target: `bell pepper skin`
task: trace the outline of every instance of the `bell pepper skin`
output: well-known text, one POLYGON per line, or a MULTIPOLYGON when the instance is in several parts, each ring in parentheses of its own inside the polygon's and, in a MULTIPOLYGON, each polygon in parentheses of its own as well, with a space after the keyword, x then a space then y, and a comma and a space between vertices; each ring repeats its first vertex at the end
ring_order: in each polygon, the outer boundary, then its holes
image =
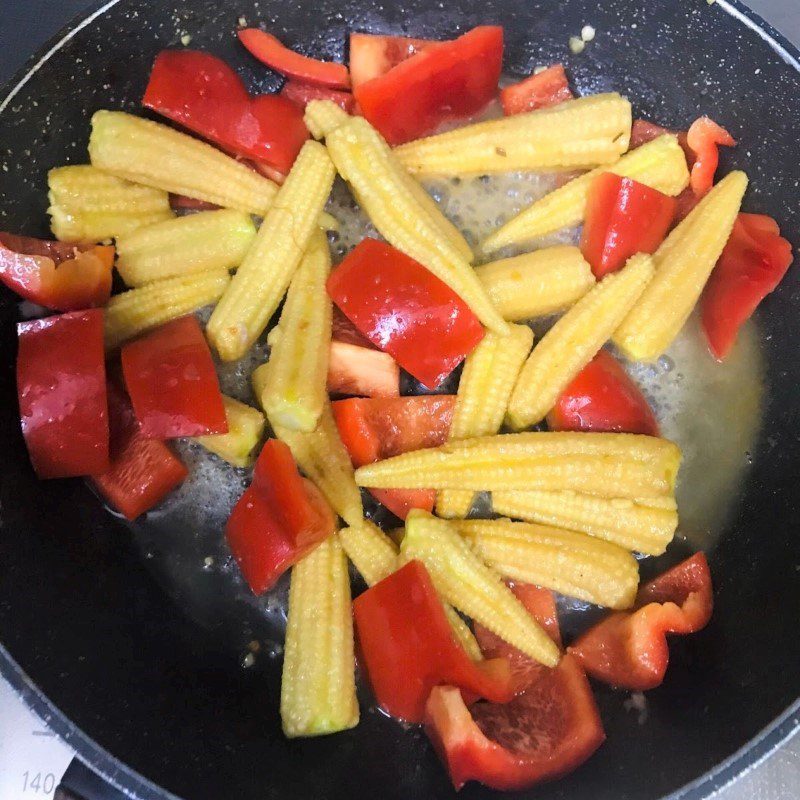
POLYGON ((319 86, 294 80, 288 80, 281 89, 280 94, 303 109, 311 100, 328 100, 334 103, 348 113, 352 114, 355 107, 355 99, 351 93, 319 86))
POLYGON ((638 692, 654 688, 662 683, 668 665, 669 653, 666 634, 688 634, 701 630, 710 620, 713 607, 713 597, 710 573, 705 555, 698 553, 642 586, 638 594, 635 610, 613 613, 580 636, 569 650, 590 676, 616 687, 638 692))
POLYGON ((504 113, 507 116, 552 106, 573 98, 563 65, 559 63, 531 75, 522 81, 503 88, 500 93, 500 98, 504 113))
POLYGON ((711 189, 719 159, 718 145, 731 147, 735 146, 736 142, 728 131, 706 116, 702 116, 693 122, 686 133, 686 142, 693 155, 693 162, 690 169, 690 186, 696 196, 701 197, 711 189))

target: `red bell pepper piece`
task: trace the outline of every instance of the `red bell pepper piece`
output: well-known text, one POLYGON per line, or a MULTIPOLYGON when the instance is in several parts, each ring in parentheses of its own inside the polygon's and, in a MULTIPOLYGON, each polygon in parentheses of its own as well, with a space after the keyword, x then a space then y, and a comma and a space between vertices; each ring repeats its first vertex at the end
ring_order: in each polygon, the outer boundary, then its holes
POLYGON ((500 93, 500 98, 505 116, 513 115, 559 104, 574 97, 570 89, 563 65, 558 63, 519 82, 503 88, 500 93))
POLYGON ((629 149, 632 150, 665 134, 675 133, 675 131, 666 128, 657 124, 641 119, 634 119, 632 123, 630 142, 629 149))
POLYGON ((332 311, 332 340, 372 349, 378 350, 378 348, 363 335, 343 313, 338 307, 334 305, 332 311))
POLYGON ((197 319, 191 315, 168 323, 122 348, 122 367, 125 383, 144 436, 162 439, 223 433, 228 431, 227 419, 211 354, 197 319))
POLYGON ((724 250, 705 288, 701 301, 701 320, 712 354, 720 361, 727 356, 736 340, 739 328, 753 313, 761 301, 778 286, 793 260, 791 244, 781 236, 776 221, 769 216, 740 213, 724 250))
POLYGON ((613 686, 637 692, 653 688, 662 683, 668 665, 669 653, 666 634, 686 634, 698 631, 706 625, 711 617, 713 602, 711 579, 707 561, 703 553, 697 553, 640 588, 634 610, 612 613, 578 638, 569 650, 580 662, 589 675, 613 686))
POLYGON ((225 529, 226 538, 233 554, 251 590, 258 595, 269 589, 286 570, 306 555, 335 530, 335 518, 327 502, 313 483, 301 477, 287 445, 276 440, 269 440, 265 445, 255 465, 252 483, 234 507, 225 529))
MULTIPOLYGON (((350 399, 332 402, 332 408, 341 439, 355 466, 359 467, 406 452, 441 445, 447 440, 455 402, 455 395, 425 395, 390 398, 350 399)), ((403 521, 412 508, 420 508, 432 513, 436 495, 435 490, 370 489, 373 496, 403 521)))
POLYGON ((442 122, 474 115, 495 97, 502 65, 503 47, 503 29, 498 26, 480 26, 454 40, 427 47, 391 69, 387 73, 354 87, 354 94, 364 117, 377 128, 390 144, 395 145, 432 133, 442 122))
MULTIPOLYGON (((476 632, 486 655, 494 656, 501 653, 512 659, 512 669, 518 689, 522 684, 524 691, 506 704, 477 703, 468 709, 460 695, 450 687, 434 687, 426 706, 425 729, 446 766, 454 786, 458 790, 470 779, 496 789, 507 790, 527 788, 537 783, 564 775, 583 763, 604 741, 605 736, 590 686, 578 662, 571 655, 564 655, 556 669, 545 668, 477 627, 476 632)), ((560 641, 552 593, 534 587, 516 586, 514 592, 555 639, 560 641)))
POLYGON ((285 173, 289 171, 300 149, 309 136, 302 117, 302 111, 285 97, 267 94, 251 97, 239 76, 222 60, 208 53, 191 50, 164 50, 156 59, 143 100, 144 105, 218 145, 233 154, 265 162, 285 173))
POLYGON ((467 692, 499 702, 506 702, 512 698, 509 667, 506 659, 493 659, 477 662, 472 660, 454 638, 442 605, 425 568, 420 561, 412 561, 360 595, 353 603, 354 618, 361 650, 371 685, 379 705, 391 715, 410 722, 422 721, 426 701, 433 687, 443 684, 449 684, 467 692))
POLYGON ((333 102, 348 113, 352 114, 355 106, 355 99, 351 93, 314 85, 293 80, 288 80, 282 88, 279 94, 304 109, 307 104, 313 100, 327 100, 333 102))
POLYGON ((26 300, 58 311, 68 311, 105 305, 110 297, 115 249, 111 247, 48 241, 6 233, 0 233, 0 281, 26 300))
POLYGON ((103 337, 103 311, 98 309, 74 312, 18 324, 17 385, 22 431, 33 467, 40 478, 57 478, 97 474, 107 469, 109 461, 109 441, 103 337))
POLYGON ((379 348, 392 355, 399 364, 428 388, 436 388, 483 338, 484 331, 476 316, 456 293, 419 263, 387 244, 368 237, 350 252, 329 278, 327 285, 329 296, 366 338, 379 348))
POLYGON ((389 354, 370 347, 367 348, 343 342, 331 340, 327 379, 327 389, 330 394, 349 395, 368 397, 399 397, 399 383, 400 373, 399 366, 389 354))
POLYGON ((349 89, 350 79, 347 67, 342 64, 317 60, 298 53, 284 46, 275 36, 256 28, 245 28, 238 31, 239 41, 253 56, 267 66, 285 76, 307 83, 338 89, 349 89))
POLYGON ((620 363, 607 351, 601 350, 595 357, 571 382, 563 392, 547 417, 548 427, 553 430, 638 433, 654 436, 659 436, 658 423, 649 404, 634 381, 629 376, 620 363))
POLYGON ((695 195, 702 197, 711 189, 719 158, 718 146, 722 145, 731 147, 736 145, 736 141, 732 137, 728 131, 706 116, 702 116, 693 122, 689 128, 686 137, 687 144, 694 156, 690 171, 690 185, 695 195))
POLYGON ((621 268, 630 256, 640 252, 653 253, 662 242, 673 220, 676 208, 676 199, 634 180, 611 173, 602 173, 593 182, 587 199, 586 216, 581 239, 581 250, 598 279, 621 268))
POLYGON ((155 506, 187 477, 188 471, 183 464, 162 441, 144 437, 141 432, 128 397, 115 382, 109 381, 107 385, 110 438, 110 463, 107 470, 92 479, 94 485, 112 507, 128 519, 133 520, 155 506))
POLYGON ((386 73, 396 65, 425 49, 441 43, 434 40, 360 33, 351 33, 349 41, 349 65, 351 81, 354 88, 386 73))
POLYGON ((169 202, 173 211, 195 211, 218 210, 220 206, 204 201, 182 195, 169 194, 169 202))

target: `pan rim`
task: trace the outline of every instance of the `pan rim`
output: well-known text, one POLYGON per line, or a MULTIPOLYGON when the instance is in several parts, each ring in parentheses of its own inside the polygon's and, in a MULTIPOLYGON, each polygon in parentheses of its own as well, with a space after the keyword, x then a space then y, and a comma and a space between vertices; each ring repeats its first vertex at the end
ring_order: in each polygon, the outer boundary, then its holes
MULTIPOLYGON (((114 787, 137 800, 184 800, 179 796, 160 786, 123 762, 73 723, 50 698, 45 695, 0 642, 0 676, 8 682, 26 705, 75 751, 76 757, 114 787)), ((656 800, 706 800, 754 769, 800 730, 800 695, 792 703, 733 754, 694 780, 656 800)), ((38 49, 0 88, 0 116, 17 94, 46 62, 63 48, 81 30, 119 4, 123 0, 101 0, 89 5, 86 10, 76 15, 38 49)), ((710 0, 764 41, 784 62, 788 68, 800 72, 800 49, 741 0, 710 0)))

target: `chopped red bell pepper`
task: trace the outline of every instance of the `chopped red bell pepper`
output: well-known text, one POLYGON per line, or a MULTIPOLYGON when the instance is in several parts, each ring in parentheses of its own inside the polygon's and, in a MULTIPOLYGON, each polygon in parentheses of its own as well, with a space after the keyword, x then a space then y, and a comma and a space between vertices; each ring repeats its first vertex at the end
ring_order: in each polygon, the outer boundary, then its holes
POLYGON ((195 211, 218 210, 220 206, 204 201, 188 197, 184 195, 169 194, 169 202, 173 211, 195 211))
POLYGON ((164 50, 156 59, 143 100, 144 105, 206 138, 233 154, 265 162, 285 173, 289 171, 300 149, 309 136, 303 120, 302 111, 285 97, 267 94, 251 97, 241 79, 225 62, 209 53, 191 50, 164 50))
POLYGON ((436 388, 483 338, 484 331, 477 317, 456 293, 419 263, 388 244, 367 237, 352 251, 331 274, 327 284, 328 292, 334 302, 364 335, 380 349, 392 355, 399 364, 428 388, 436 388))
MULTIPOLYGON (((589 683, 578 662, 571 655, 564 655, 556 669, 549 669, 535 662, 494 637, 487 638, 488 632, 476 627, 476 634, 483 647, 487 639, 491 646, 483 652, 491 656, 501 653, 512 659, 512 671, 519 689, 521 680, 527 681, 523 692, 506 704, 477 703, 468 709, 459 693, 450 687, 434 687, 426 706, 425 729, 446 766, 454 786, 459 790, 468 780, 476 780, 492 788, 504 790, 523 789, 568 773, 585 761, 604 742, 605 736, 589 683)), ((556 640, 560 640, 557 623, 553 624, 554 604, 552 593, 533 587, 516 586, 513 591, 556 640)))
POLYGON ((701 301, 701 322, 712 353, 720 361, 728 355, 736 340, 739 328, 753 313, 761 301, 778 286, 793 260, 791 244, 780 236, 780 229, 773 218, 763 215, 740 213, 734 225, 732 233, 706 286, 701 301))
MULTIPOLYGON (((441 445, 447 440, 455 402, 454 395, 425 395, 390 398, 350 399, 332 402, 332 409, 340 436, 355 466, 359 467, 406 452, 441 445)), ((403 521, 412 508, 419 508, 432 512, 436 495, 435 490, 370 489, 373 496, 403 521)))
POLYGON ((352 85, 354 88, 386 73, 396 65, 425 49, 441 43, 434 40, 360 33, 351 33, 349 41, 349 66, 352 85))
POLYGON ((676 207, 675 199, 637 181, 611 173, 602 173, 593 181, 587 198, 586 215, 581 240, 581 250, 598 279, 621 268, 630 256, 640 252, 653 253, 662 242, 674 218, 676 207))
POLYGON ((229 430, 218 381, 210 351, 197 319, 192 315, 168 323, 122 348, 121 360, 124 378, 142 433, 146 437, 162 439, 225 433, 229 430))
POLYGON ((703 553, 697 553, 640 588, 634 611, 614 612, 579 637, 569 650, 580 662, 589 675, 610 685, 635 691, 643 691, 660 685, 666 672, 669 656, 666 634, 686 634, 698 631, 707 624, 711 616, 713 605, 711 578, 707 561, 703 553))
POLYGON ((331 340, 327 379, 327 389, 330 394, 349 395, 368 397, 399 397, 399 381, 400 373, 399 366, 389 354, 370 347, 363 347, 339 341, 331 340))
POLYGON ((355 106, 355 99, 351 93, 314 85, 293 80, 289 80, 285 83, 280 92, 281 96, 285 97, 303 109, 311 100, 327 100, 333 102, 348 113, 352 114, 355 106))
POLYGON ((363 335, 343 313, 338 307, 334 305, 332 311, 332 340, 357 346, 367 348, 378 350, 378 348, 363 335))
POLYGON ((390 144, 395 145, 432 133, 444 121, 471 116, 486 106, 495 96, 502 66, 503 46, 503 28, 498 26, 480 26, 453 40, 425 48, 380 76, 354 87, 354 94, 364 117, 377 128, 390 144))
POLYGON ((421 722, 426 701, 433 687, 447 683, 467 692, 499 702, 507 702, 512 697, 508 662, 504 658, 473 661, 455 639, 429 575, 421 562, 412 561, 360 595, 353 603, 354 618, 364 663, 378 704, 391 715, 410 722, 421 722))
POLYGON ((105 305, 110 297, 115 249, 111 247, 49 241, 0 232, 0 281, 26 300, 58 311, 69 311, 105 305))
POLYGON ((349 89, 350 81, 348 68, 342 64, 317 60, 298 53, 286 47, 274 36, 257 28, 245 28, 238 31, 239 41, 253 56, 267 66, 285 76, 307 83, 338 89, 349 89))
POLYGON ((706 116, 702 116, 693 122, 686 135, 686 142, 694 156, 690 171, 690 185, 695 195, 702 197, 711 189, 719 158, 718 145, 733 147, 737 143, 728 131, 706 116))
POLYGON ((649 404, 636 384, 617 360, 605 350, 601 350, 589 364, 576 376, 562 393, 546 419, 551 430, 639 433, 654 436, 659 436, 658 423, 649 404))
POLYGON ((570 89, 563 65, 558 63, 519 82, 503 88, 500 93, 500 98, 505 116, 513 115, 559 104, 574 97, 570 89))
POLYGON ((58 478, 98 474, 106 469, 109 462, 109 439, 103 337, 103 311, 98 309, 73 312, 18 324, 17 385, 22 431, 33 467, 40 478, 58 478))
POLYGON ((632 123, 630 142, 629 149, 632 150, 665 134, 676 133, 674 131, 643 119, 634 119, 632 123))
POLYGON ((110 505, 128 519, 132 521, 155 506, 187 477, 189 471, 163 441, 144 437, 141 432, 128 397, 114 381, 109 381, 107 385, 110 438, 110 463, 107 470, 92 478, 93 483, 110 505))

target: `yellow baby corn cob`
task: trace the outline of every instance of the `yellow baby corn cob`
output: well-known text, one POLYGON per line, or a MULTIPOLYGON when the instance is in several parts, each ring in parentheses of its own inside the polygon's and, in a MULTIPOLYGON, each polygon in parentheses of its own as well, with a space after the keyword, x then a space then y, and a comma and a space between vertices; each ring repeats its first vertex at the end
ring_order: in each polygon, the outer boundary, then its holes
POLYGON ((304 119, 306 126, 313 137, 317 140, 321 140, 338 127, 348 121, 350 115, 339 106, 330 100, 312 100, 305 106, 304 119))
POLYGON ((677 506, 672 496, 628 499, 617 498, 607 499, 571 491, 520 491, 516 492, 496 492, 491 495, 494 513, 531 522, 547 524, 582 532, 611 542, 630 550, 652 555, 662 554, 674 535, 678 522, 677 506))
POLYGON ((483 655, 476 638, 469 626, 453 607, 449 603, 443 602, 445 613, 454 635, 459 644, 473 660, 478 661, 483 659, 483 655))
POLYGON ((631 553, 621 547, 581 533, 545 526, 501 519, 497 520, 471 520, 457 522, 458 530, 485 562, 505 577, 545 587, 565 595, 610 608, 621 609, 630 607, 635 600, 638 584, 638 563, 631 553))
POLYGON ((550 314, 568 307, 585 295, 596 283, 590 267, 577 247, 564 245, 545 248, 511 258, 499 260, 477 267, 475 271, 485 290, 500 313, 508 321, 519 321, 550 314))
POLYGON ((415 451, 362 467, 355 472, 358 485, 376 488, 422 488, 502 491, 519 490, 572 490, 603 497, 639 498, 644 496, 669 494, 673 491, 680 460, 680 449, 669 440, 628 434, 538 432, 485 437, 447 443, 441 447, 415 451))
POLYGON ((481 245, 482 252, 488 253, 509 245, 522 243, 572 225, 576 225, 584 219, 588 192, 595 178, 603 172, 610 172, 636 180, 671 196, 676 196, 688 185, 689 177, 685 155, 674 135, 666 134, 624 155, 613 165, 600 167, 569 182, 529 206, 488 237, 481 245))
POLYGON ((228 427, 228 433, 195 437, 194 440, 210 451, 234 466, 242 468, 250 466, 253 461, 252 453, 261 439, 265 425, 264 415, 259 411, 233 398, 223 395, 223 399, 228 427))
POLYGON ((571 100, 549 108, 473 124, 440 134, 413 141, 396 148, 395 153, 406 168, 416 176, 483 174, 529 170, 569 168, 586 168, 614 162, 628 149, 632 119, 630 103, 615 92, 571 100))
POLYGON ((642 293, 654 274, 653 259, 645 254, 638 254, 630 258, 623 269, 604 278, 562 316, 548 331, 534 349, 520 372, 508 405, 507 420, 513 429, 520 430, 540 422, 556 403, 560 395, 578 373, 597 353, 611 336, 642 293))
POLYGON ((487 567, 458 533, 458 529, 453 523, 438 519, 420 510, 411 510, 406 521, 406 533, 401 546, 402 560, 407 561, 417 559, 424 563, 438 592, 451 604, 529 656, 548 666, 555 666, 559 660, 558 648, 494 571, 487 567))
POLYGON ((398 565, 398 549, 394 542, 379 528, 365 518, 359 523, 343 529, 339 532, 340 541, 348 557, 369 586, 376 584, 395 571, 398 565))
POLYGON ((666 350, 685 323, 726 243, 736 218, 748 181, 747 176, 742 171, 734 171, 717 184, 670 234, 652 257, 656 267, 655 276, 614 335, 614 341, 629 358, 639 360, 654 360, 666 350))
POLYGON ((219 270, 159 281, 112 296, 105 309, 105 345, 107 350, 115 348, 125 341, 144 332, 217 301, 222 295, 230 280, 227 271, 219 270))
POLYGON ((82 241, 99 242, 129 233, 139 228, 172 218, 168 194, 161 190, 135 184, 89 165, 76 165, 56 168, 49 171, 48 176, 51 228, 56 238, 62 241, 82 241))
POLYGON ((319 229, 312 237, 304 256, 291 281, 279 323, 280 335, 271 352, 266 384, 261 398, 270 420, 289 429, 308 432, 314 431, 327 398, 326 384, 330 346, 332 309, 326 286, 331 264, 328 241, 319 229))
POLYGON ((422 264, 448 285, 467 303, 486 326, 502 334, 508 333, 508 327, 489 300, 469 263, 462 237, 458 236, 459 242, 444 232, 454 230, 429 197, 427 201, 421 200, 422 186, 412 186, 411 180, 377 131, 363 118, 357 116, 337 128, 325 139, 328 149, 339 173, 350 185, 358 201, 380 233, 393 245, 422 264))
POLYGON ((256 234, 256 228, 249 213, 232 209, 201 212, 159 222, 118 237, 116 243, 118 259, 117 268, 127 286, 138 286, 157 280, 212 270, 235 268, 241 263, 256 234))
MULTIPOLYGON (((533 331, 526 326, 512 325, 510 335, 503 337, 488 331, 466 360, 460 381, 449 436, 450 441, 496 434, 501 427, 508 405, 508 401, 520 370, 531 349, 533 342, 533 331)), ((437 515, 448 518, 464 518, 472 506, 474 493, 468 490, 446 490, 439 493, 437 500, 437 515)))
POLYGON ((281 690, 280 710, 284 734, 289 737, 326 735, 354 727, 360 721, 355 689, 355 667, 350 585, 346 558, 338 537, 334 535, 328 538, 292 568, 281 690))
POLYGON ((223 360, 236 360, 243 356, 263 331, 280 302, 317 226, 317 219, 329 195, 334 176, 334 168, 324 147, 317 142, 309 141, 302 148, 291 170, 268 212, 251 247, 226 292, 212 314, 207 329, 209 338, 223 360))

